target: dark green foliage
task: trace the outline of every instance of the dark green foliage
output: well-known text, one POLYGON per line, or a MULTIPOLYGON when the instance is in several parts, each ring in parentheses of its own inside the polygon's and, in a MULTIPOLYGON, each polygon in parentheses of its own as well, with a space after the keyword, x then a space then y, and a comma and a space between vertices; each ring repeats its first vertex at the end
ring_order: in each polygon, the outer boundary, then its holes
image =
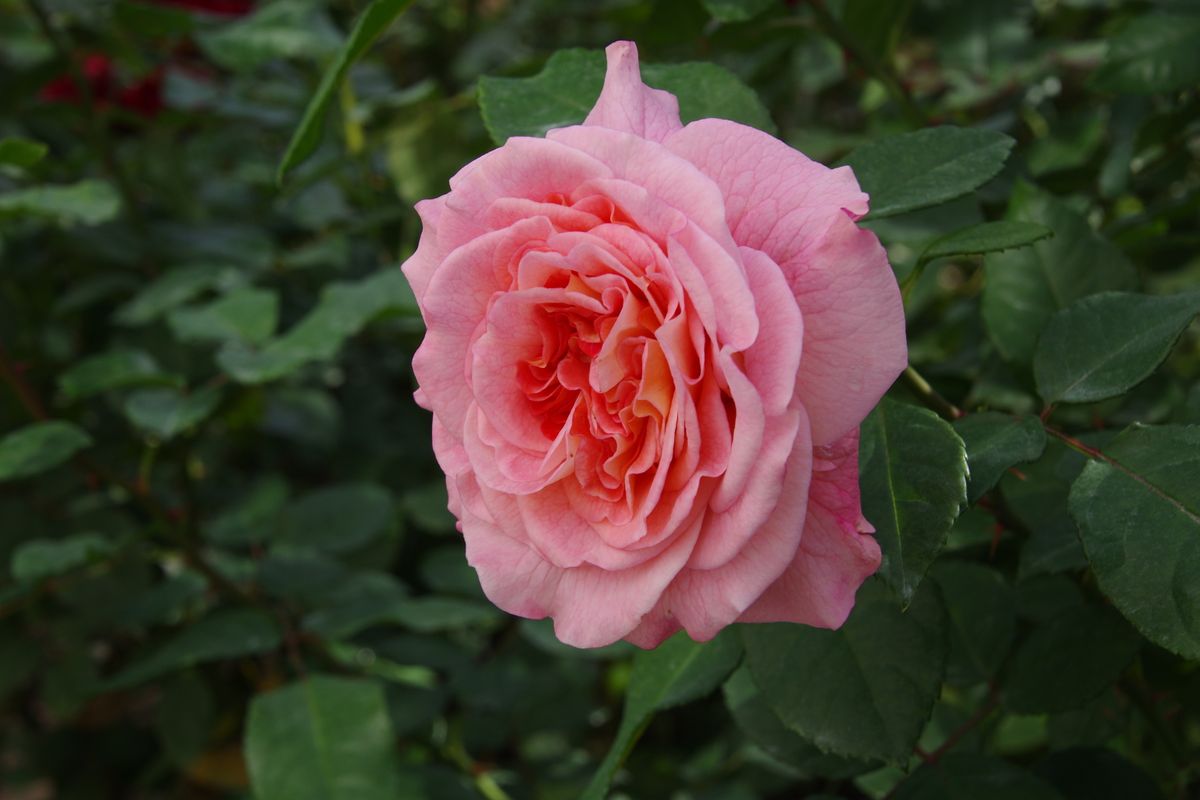
POLYGON ((626 798, 914 800, 1186 800, 1200 793, 1200 265, 1197 255, 1200 7, 1190 0, 896 0, 419 0, 258 0, 236 14, 203 13, 200 0, 0 0, 0 797, 78 800, 548 800, 626 798), (839 631, 781 623, 733 626, 702 645, 680 634, 648 653, 623 642, 583 652, 557 642, 548 621, 515 620, 489 604, 465 559, 410 368, 423 323, 400 267, 421 233, 413 202, 443 193, 456 170, 504 140, 582 121, 602 88, 605 45, 620 38, 638 41, 646 83, 677 93, 684 122, 714 115, 759 127, 827 165, 850 164, 872 203, 865 225, 881 239, 903 287, 911 367, 861 428, 861 502, 884 558, 839 631), (83 68, 91 106, 69 72, 83 68))

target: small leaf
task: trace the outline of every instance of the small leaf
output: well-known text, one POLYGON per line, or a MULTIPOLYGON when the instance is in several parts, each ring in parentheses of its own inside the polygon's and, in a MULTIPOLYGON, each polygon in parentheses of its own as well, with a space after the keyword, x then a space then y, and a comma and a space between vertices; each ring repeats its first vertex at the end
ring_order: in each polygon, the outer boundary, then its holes
POLYGON ((1012 589, 1001 573, 983 564, 955 561, 943 561, 932 568, 931 575, 942 591, 950 630, 950 645, 946 681, 966 686, 995 679, 1016 634, 1016 598, 1012 589))
POLYGON ((253 698, 246 722, 245 755, 254 795, 259 800, 395 800, 402 797, 422 798, 424 792, 410 793, 414 787, 406 787, 399 771, 399 756, 382 686, 375 682, 314 674, 306 680, 253 698))
POLYGON ((251 15, 203 33, 199 37, 199 45, 215 63, 234 71, 249 72, 274 59, 323 57, 337 49, 339 42, 338 33, 325 14, 317 12, 311 3, 299 2, 277 2, 263 5, 251 15))
POLYGON ((884 554, 879 573, 906 605, 912 598, 925 573, 941 549, 961 507, 966 504, 967 464, 964 444, 952 427, 928 410, 885 398, 862 424, 860 447, 860 482, 864 515, 876 527, 876 538, 884 554))
POLYGON ((1001 220, 990 222, 985 222, 955 231, 932 241, 921 254, 918 262, 927 262, 940 258, 983 254, 1024 247, 1054 235, 1051 230, 1040 224, 1016 220, 1001 220))
POLYGON ((1043 328, 1034 357, 1033 368, 1039 392, 1047 403, 1068 402, 1092 402, 1122 394, 1149 376, 1166 357, 1179 337, 1200 310, 1200 292, 1163 296, 1110 292, 1087 297, 1054 314, 1043 328))
POLYGON ((862 187, 870 196, 870 218, 880 218, 940 204, 969 193, 994 177, 1003 166, 1014 143, 1010 137, 993 131, 942 126, 887 137, 857 148, 846 159, 862 187))
POLYGON ((362 483, 338 485, 317 491, 302 498, 290 506, 284 513, 282 529, 276 541, 283 550, 310 550, 328 553, 346 553, 360 548, 381 536, 394 532, 397 521, 397 511, 391 493, 378 485, 362 483))
POLYGON ((704 7, 715 20, 722 22, 740 22, 749 20, 761 14, 774 4, 774 0, 702 0, 704 7))
MULTIPOLYGON (((513 136, 543 136, 548 130, 582 123, 599 97, 605 75, 605 60, 603 52, 573 49, 555 52, 537 75, 525 78, 480 77, 479 101, 485 125, 498 146, 513 136)), ((710 63, 683 63, 679 64, 648 64, 641 66, 645 84, 677 94, 683 123, 709 117, 728 119, 771 132, 775 129, 768 113, 755 93, 728 70, 710 63)))
POLYGON ((1070 490, 1070 511, 1077 522, 1086 555, 1102 591, 1148 640, 1190 659, 1200 659, 1200 426, 1134 426, 1125 430, 1104 452, 1111 461, 1090 460, 1070 490))
POLYGON ((742 655, 742 649, 733 628, 728 628, 708 643, 696 643, 680 632, 654 650, 640 652, 635 656, 626 695, 621 724, 608 753, 581 796, 581 800, 603 800, 614 774, 656 712, 696 700, 712 692, 738 664, 742 655))
POLYGON ((742 627, 749 668, 766 701, 785 726, 825 751, 845 756, 899 762, 908 758, 931 712, 943 678, 946 657, 945 624, 942 610, 930 589, 916 594, 908 610, 902 613, 885 585, 872 579, 860 588, 852 614, 840 630, 825 630, 790 624, 761 624, 742 627))
POLYGON ((247 287, 233 290, 222 297, 202 306, 179 308, 171 311, 168 316, 169 325, 177 340, 188 342, 223 342, 229 340, 237 340, 249 343, 260 343, 270 338, 277 324, 279 299, 275 291, 247 287))
POLYGON ((287 483, 276 474, 268 474, 255 481, 236 502, 223 510, 201 527, 201 532, 205 539, 218 544, 230 546, 261 544, 272 538, 276 533, 280 513, 288 499, 289 489, 287 483))
POLYGON ((294 132, 277 170, 277 181, 281 183, 287 172, 307 159, 315 150, 321 139, 326 115, 335 91, 346 79, 348 71, 365 53, 382 33, 412 4, 413 0, 373 0, 356 21, 351 33, 331 65, 324 72, 318 88, 311 97, 300 122, 294 132))
POLYGON ((1018 250, 989 254, 986 258, 982 310, 985 328, 1000 354, 1008 361, 1028 363, 1033 357, 1039 334, 1054 312, 1081 298, 1101 291, 1130 289, 1136 285, 1137 277, 1133 267, 1119 250, 1092 230, 1084 218, 1062 201, 1024 184, 1018 184, 1008 214, 1008 219, 1041 223, 1055 232, 1053 237, 1018 250))
POLYGON ((1200 39, 1200 17, 1193 15, 1178 15, 1154 10, 1137 17, 1110 39, 1104 61, 1092 77, 1095 88, 1116 93, 1141 94, 1173 91, 1193 87, 1200 79, 1200 51, 1196 47, 1196 41, 1200 39))
POLYGON ((62 574, 103 559, 113 552, 113 543, 101 535, 91 533, 71 535, 61 539, 35 539, 24 543, 17 548, 12 556, 11 571, 13 578, 18 581, 35 582, 62 574))
POLYGON ((0 140, 0 166, 12 166, 27 170, 42 160, 48 152, 48 148, 44 143, 17 137, 6 137, 0 140))
POLYGON ((130 422, 146 433, 165 441, 194 426, 209 416, 220 402, 221 392, 220 387, 211 387, 188 394, 169 388, 154 388, 137 390, 128 396, 124 404, 124 411, 130 422))
POLYGON ((281 644, 282 637, 276 621, 262 611, 250 609, 227 609, 215 612, 183 629, 149 654, 131 664, 108 681, 105 690, 112 691, 130 688, 181 669, 212 661, 227 660, 274 650, 281 644))
POLYGON ((747 736, 775 759, 800 771, 806 777, 821 777, 833 780, 845 779, 872 770, 879 763, 843 757, 824 753, 813 744, 785 726, 767 703, 754 681, 749 667, 743 664, 730 677, 722 687, 726 705, 738 726, 747 736))
POLYGON ((968 500, 973 503, 998 482, 1006 470, 1017 464, 1035 460, 1041 456, 1046 444, 1045 430, 1040 421, 1034 416, 1012 416, 995 412, 983 412, 968 415, 954 422, 953 427, 965 444, 969 469, 968 500))
POLYGON ((196 264, 172 268, 141 289, 132 299, 117 309, 114 318, 119 324, 133 326, 152 322, 164 313, 195 298, 208 289, 216 287, 232 288, 243 280, 235 268, 213 264, 196 264))
POLYGON ((217 355, 218 364, 239 382, 253 384, 262 383, 282 377, 313 361, 326 360, 335 356, 345 340, 358 332, 377 316, 392 311, 415 316, 417 312, 411 289, 399 269, 390 266, 357 283, 333 283, 324 288, 317 306, 297 324, 256 351, 235 343, 228 343, 217 355))
POLYGON ((41 186, 13 191, 0 195, 0 221, 9 216, 26 215, 49 219, 63 225, 97 225, 117 217, 121 207, 121 200, 115 189, 108 183, 98 180, 84 180, 72 185, 58 186, 41 186))
POLYGON ((165 684, 155 715, 155 730, 163 746, 164 754, 174 765, 185 766, 206 749, 216 721, 217 713, 213 693, 197 672, 184 673, 165 684))
POLYGON ((1018 576, 1022 581, 1035 575, 1083 569, 1087 564, 1079 539, 1077 527, 1068 510, 1068 500, 1071 484, 1084 466, 1087 459, 1055 438, 1047 441, 1042 458, 1021 467, 1022 477, 1008 473, 1001 478, 1000 487, 1005 504, 1031 534, 1021 547, 1018 576))
POLYGON ((115 349, 91 356, 75 364, 59 376, 59 388, 70 400, 80 400, 103 392, 145 385, 178 385, 182 382, 178 377, 161 372, 153 359, 143 351, 137 350, 115 349))
POLYGON ((897 786, 890 796, 896 800, 1008 800, 1063 800, 1062 796, 1050 785, 1022 768, 1003 760, 986 755, 969 753, 951 753, 933 763, 924 764, 897 786))
POLYGON ((1080 707, 1112 685, 1136 655, 1141 641, 1137 634, 1110 606, 1080 603, 1063 608, 1061 612, 1038 624, 1019 645, 1013 655, 1004 679, 1004 703, 1019 713, 1040 713, 1069 710, 1080 707))
POLYGON ((91 437, 75 425, 60 421, 45 421, 31 424, 16 430, 0 438, 0 481, 13 480, 46 471, 64 462, 77 452, 93 443, 91 437))

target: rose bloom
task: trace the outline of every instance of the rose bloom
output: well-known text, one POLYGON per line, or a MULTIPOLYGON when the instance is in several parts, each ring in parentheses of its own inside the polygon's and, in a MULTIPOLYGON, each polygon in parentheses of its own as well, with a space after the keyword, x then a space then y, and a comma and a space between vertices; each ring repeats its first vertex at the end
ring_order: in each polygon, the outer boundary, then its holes
POLYGON ((433 412, 433 443, 471 563, 489 599, 510 613, 529 618, 553 617, 557 638, 576 647, 596 647, 622 639, 651 648, 681 628, 702 642, 733 622, 787 621, 836 629, 850 613, 857 588, 880 564, 880 551, 860 510, 857 467, 858 426, 906 364, 904 320, 898 286, 876 236, 854 224, 869 206, 849 167, 830 170, 757 129, 714 118, 681 125, 675 96, 642 85, 634 44, 611 44, 603 92, 583 125, 551 130, 544 139, 516 137, 460 170, 446 195, 416 205, 424 226, 417 251, 404 265, 428 330, 413 362, 419 404, 433 412))

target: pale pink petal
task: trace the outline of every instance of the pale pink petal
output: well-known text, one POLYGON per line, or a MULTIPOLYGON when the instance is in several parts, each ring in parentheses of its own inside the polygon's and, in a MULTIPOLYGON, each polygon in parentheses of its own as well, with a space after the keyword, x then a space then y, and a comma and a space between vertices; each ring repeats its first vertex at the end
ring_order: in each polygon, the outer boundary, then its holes
POLYGON ((787 407, 795 393, 798 372, 800 367, 804 332, 802 315, 778 265, 761 251, 743 247, 740 252, 754 297, 759 324, 759 333, 753 345, 744 352, 746 375, 761 393, 765 412, 770 415, 779 414, 787 407))
POLYGON ((722 511, 709 510, 696 547, 688 564, 689 569, 712 570, 725 565, 737 555, 773 514, 784 490, 786 472, 798 470, 793 462, 794 458, 802 458, 805 454, 792 454, 797 448, 809 446, 807 434, 802 435, 799 415, 785 411, 767 421, 761 448, 752 463, 747 481, 732 503, 722 511))
POLYGON ((677 99, 670 93, 645 86, 641 78, 636 44, 629 41, 617 41, 606 48, 607 68, 603 91, 583 124, 590 126, 599 126, 627 132, 658 141, 681 127, 677 99))
POLYGON ((638 565, 612 571, 585 564, 571 569, 558 567, 545 560, 531 545, 504 535, 496 526, 468 514, 462 521, 468 561, 477 571, 484 592, 497 606, 515 615, 535 619, 551 616, 555 621, 555 632, 558 640, 576 647, 597 647, 609 644, 629 634, 657 601, 663 590, 686 561, 696 537, 698 521, 673 540, 668 548, 638 565))
POLYGON ((709 570, 683 569, 667 588, 654 608, 627 638, 641 647, 652 647, 681 627, 696 641, 707 641, 741 616, 780 575, 794 557, 800 545, 812 473, 811 447, 806 420, 799 406, 794 406, 792 413, 799 417, 796 443, 788 461, 779 500, 770 516, 734 558, 719 568, 709 570))
POLYGON ((487 306, 493 295, 507 288, 506 265, 528 248, 545 239, 553 230, 546 218, 536 217, 516 224, 509 228, 482 235, 451 253, 437 271, 426 289, 421 307, 426 326, 425 338, 413 358, 412 367, 426 402, 450 432, 459 438, 472 396, 467 379, 470 345, 485 317, 487 306))
POLYGON ((426 289, 433 275, 444 259, 446 254, 438 244, 437 235, 437 226, 444 204, 444 197, 419 201, 414 207, 423 223, 417 249, 401 267, 412 289, 417 300, 420 304, 426 289))
POLYGON ((895 278, 873 233, 858 229, 851 219, 867 212, 867 201, 849 168, 827 169, 765 133, 730 121, 707 119, 692 123, 666 139, 663 145, 691 161, 718 183, 724 196, 728 223, 738 244, 763 251, 781 267, 802 311, 805 331, 804 354, 800 368, 799 391, 809 413, 815 443, 827 445, 857 426, 907 364, 903 309, 895 278))
POLYGON ((789 281, 803 314, 805 333, 797 390, 812 420, 814 442, 819 445, 829 444, 855 430, 907 365, 904 310, 899 290, 883 249, 872 232, 858 228, 847 216, 836 218, 821 242, 808 253, 805 265, 789 273, 789 281))
POLYGON ((720 371, 727 384, 735 409, 733 434, 729 458, 729 463, 711 502, 711 507, 717 511, 724 511, 734 503, 745 489, 763 445, 767 419, 764 413, 761 395, 735 362, 731 349, 725 348, 719 352, 712 366, 720 371))
POLYGON ((862 516, 860 508, 857 461, 859 435, 857 429, 826 447, 817 448, 807 517, 799 550, 785 572, 739 619, 745 622, 791 622, 836 629, 842 625, 853 607, 857 588, 879 567, 881 555, 870 526, 862 516))

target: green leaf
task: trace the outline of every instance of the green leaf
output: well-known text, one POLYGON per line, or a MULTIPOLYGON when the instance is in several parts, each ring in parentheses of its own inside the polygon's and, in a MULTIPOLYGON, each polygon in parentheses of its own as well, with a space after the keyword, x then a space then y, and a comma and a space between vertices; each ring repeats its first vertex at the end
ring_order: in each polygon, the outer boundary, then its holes
POLYGON ((371 320, 385 312, 396 312, 411 316, 417 316, 416 304, 410 287, 398 268, 388 267, 357 283, 333 283, 324 288, 317 306, 296 325, 258 350, 250 350, 237 343, 228 343, 217 355, 218 364, 239 382, 253 384, 267 382, 284 376, 311 362, 333 358, 346 339, 358 333, 371 320))
POLYGON ((124 404, 124 412, 131 423, 144 432, 165 441, 198 424, 210 415, 217 407, 221 398, 220 387, 210 387, 188 394, 169 388, 154 388, 137 390, 128 396, 124 404))
POLYGON ((45 144, 32 140, 15 137, 6 137, 0 140, 0 166, 13 166, 23 169, 27 169, 35 165, 43 159, 48 152, 48 148, 45 144))
POLYGON ((408 794, 399 771, 399 756, 382 686, 375 682, 314 674, 306 680, 254 698, 246 720, 245 755, 254 795, 258 800, 394 800, 401 797, 421 798, 424 793, 408 794))
POLYGON ((382 33, 411 5, 413 0, 374 0, 357 19, 348 38, 331 65, 327 67, 316 91, 310 99, 300 123, 295 130, 277 170, 277 181, 281 183, 286 173, 309 157, 319 144, 322 136, 324 121, 335 91, 344 81, 350 68, 360 59, 382 33))
POLYGON ((728 628, 708 643, 696 643, 682 633, 673 636, 654 650, 640 652, 635 657, 623 708, 621 724, 608 753, 581 796, 581 800, 603 800, 615 772, 628 755, 655 712, 696 700, 712 692, 738 664, 742 656, 742 649, 734 629, 728 628))
POLYGON ((1200 16, 1164 13, 1156 9, 1134 19, 1108 41, 1108 48, 1103 62, 1093 76, 1093 85, 1099 89, 1116 93, 1141 94, 1173 91, 1193 87, 1200 79, 1200 51, 1195 46, 1200 37, 1200 16))
POLYGON ((1057 788, 1066 800, 1127 800, 1134 798, 1141 800, 1164 800, 1164 795, 1151 776, 1113 750, 1098 747, 1086 748, 1081 747, 1052 752, 1035 767, 1037 775, 1057 788))
POLYGON ((170 762, 181 767, 185 766, 206 749, 216 721, 217 711, 214 694, 196 671, 181 674, 165 684, 155 715, 154 726, 166 756, 170 762))
POLYGON ((1002 356, 1008 361, 1027 363, 1032 359, 1038 338, 1045 324, 1055 312, 1084 297, 1103 291, 1133 288, 1137 281, 1136 271, 1119 250, 1092 230, 1085 219, 1060 200, 1021 183, 1015 191, 1007 218, 1039 223, 1054 231, 1055 237, 1018 250, 988 255, 985 260, 985 282, 982 301, 983 320, 989 336, 1002 356))
POLYGON ((786 727, 767 703, 754 681, 749 668, 743 663, 722 686, 726 705, 738 726, 747 736, 775 759, 798 770, 806 777, 819 777, 836 780, 852 777, 872 769, 876 762, 857 760, 824 753, 813 744, 786 727))
POLYGON ((153 321, 166 312, 191 300, 210 288, 232 288, 244 280, 235 268, 220 265, 196 264, 172 268, 148 284, 126 303, 117 309, 114 318, 119 324, 132 326, 145 324, 153 321))
POLYGON ((981 754, 951 753, 933 763, 924 764, 898 786, 890 796, 895 800, 1013 800, 1063 800, 1062 796, 1050 785, 1034 775, 1017 766, 1003 760, 981 754))
POLYGON ((1014 465, 1035 460, 1040 457, 1045 448, 1046 438, 1044 427, 1037 418, 1029 415, 1013 416, 996 412, 982 412, 968 415, 954 422, 953 427, 964 443, 969 467, 968 500, 973 503, 996 484, 1007 470, 1014 465))
POLYGON ((764 12, 774 4, 774 0, 702 0, 704 7, 715 20, 722 22, 740 22, 749 20, 764 12))
POLYGON ((253 609, 226 609, 217 611, 181 630, 149 654, 137 660, 111 678, 106 685, 106 691, 127 689, 181 669, 208 662, 233 659, 274 650, 281 644, 282 637, 276 621, 264 612, 253 609))
POLYGON ((1015 220, 1001 220, 982 223, 958 230, 934 240, 926 247, 919 258, 919 262, 927 262, 940 258, 977 255, 1024 247, 1054 235, 1050 229, 1037 223, 1015 220))
POLYGON ((928 410, 885 398, 862 424, 860 447, 860 482, 864 515, 876 528, 876 538, 884 554, 879 574, 896 591, 905 605, 910 602, 927 569, 940 551, 961 507, 967 503, 967 460, 963 442, 950 425, 928 410))
POLYGON ((62 225, 97 225, 115 218, 121 209, 121 199, 115 189, 106 182, 98 180, 84 180, 74 184, 63 186, 42 186, 23 189, 0 194, 0 221, 9 216, 25 215, 48 219, 62 225))
POLYGON ((0 439, 0 481, 13 480, 43 472, 61 464, 80 450, 91 445, 93 441, 90 436, 73 424, 60 421, 45 421, 31 424, 9 433, 0 439))
POLYGON ((1066 606, 1058 613, 1037 625, 1015 650, 1004 679, 1004 703, 1019 713, 1039 713, 1068 710, 1080 707, 1114 683, 1137 653, 1141 640, 1130 626, 1108 606, 1081 603, 1066 606))
POLYGON ((932 568, 931 575, 942 591, 950 630, 950 643, 946 681, 966 686, 995 679, 1016 635, 1016 597, 1001 572, 983 564, 955 561, 943 561, 932 568))
POLYGON ((13 553, 11 564, 11 574, 15 580, 33 582, 60 575, 91 563, 102 560, 113 552, 113 543, 99 534, 85 533, 70 536, 60 539, 36 539, 23 543, 13 553))
POLYGON ((998 174, 1014 144, 1012 138, 994 131, 943 126, 886 137, 855 149, 846 159, 862 187, 871 197, 870 219, 881 218, 940 204, 971 192, 998 174))
POLYGON ((1200 292, 1163 296, 1110 292, 1087 297, 1054 314, 1044 327, 1034 355, 1033 368, 1039 392, 1047 403, 1068 402, 1093 402, 1122 394, 1149 376, 1166 357, 1179 337, 1200 310, 1200 292))
POLYGON ((887 61, 899 40, 904 25, 912 10, 914 0, 896 0, 883 4, 870 0, 845 0, 840 23, 863 50, 882 62, 887 61))
POLYGON ((1171 426, 1145 427, 1136 425, 1126 430, 1103 452, 1111 461, 1090 460, 1071 489, 1069 509, 1077 522, 1086 555, 1101 589, 1144 636, 1157 644, 1190 659, 1200 659, 1200 426, 1171 426))
POLYGON ((120 0, 115 4, 114 17, 119 24, 141 35, 151 37, 180 36, 190 33, 196 28, 194 16, 183 9, 132 0, 120 0))
POLYGON ((236 289, 216 300, 202 306, 173 309, 168 315, 169 326, 177 339, 187 342, 223 342, 229 340, 238 340, 253 344, 266 341, 274 333, 278 318, 279 298, 275 291, 249 287, 236 289))
POLYGON ((252 15, 201 34, 198 39, 206 55, 219 65, 238 72, 249 72, 274 59, 308 58, 323 57, 335 51, 339 44, 339 35, 325 14, 315 11, 314 4, 295 0, 284 0, 260 6, 252 15))
POLYGON ((790 624, 749 625, 741 628, 750 669, 769 706, 787 727, 825 751, 845 756, 901 762, 907 759, 932 710, 943 678, 946 658, 945 624, 942 610, 930 589, 917 594, 906 612, 901 612, 884 583, 870 579, 859 590, 854 610, 840 630, 825 630, 790 624))
MULTIPOLYGON (((511 136, 543 136, 548 130, 582 123, 598 98, 603 85, 605 66, 604 54, 597 51, 573 49, 556 51, 537 75, 526 78, 481 77, 479 83, 479 103, 486 127, 496 144, 502 144, 511 136)), ((686 123, 700 118, 715 117, 733 120, 770 132, 774 130, 769 114, 752 90, 724 68, 708 63, 642 64, 643 81, 648 85, 671 92, 679 98, 681 119, 686 123)))
POLYGON ((268 474, 255 481, 237 502, 223 510, 202 527, 201 532, 205 539, 221 545, 239 545, 262 544, 274 536, 279 525, 277 521, 289 495, 288 484, 276 474, 268 474))
POLYGON ((391 493, 378 485, 362 483, 332 486, 307 495, 286 509, 277 543, 286 550, 309 550, 338 554, 357 550, 377 538, 396 531, 397 511, 391 493))
POLYGON ((182 382, 178 377, 161 372, 153 359, 141 350, 114 349, 91 356, 75 364, 59 376, 59 388, 70 400, 80 400, 103 392, 147 385, 178 385, 182 382))
POLYGON ((1019 579, 1024 580, 1035 575, 1082 569, 1087 565, 1079 539, 1077 527, 1068 510, 1068 500, 1071 484, 1085 465, 1086 458, 1055 439, 1047 442, 1042 458, 1021 468, 1022 477, 1007 473, 1001 478, 1000 487, 1005 504, 1030 533, 1029 538, 1022 544, 1018 572, 1019 579))

